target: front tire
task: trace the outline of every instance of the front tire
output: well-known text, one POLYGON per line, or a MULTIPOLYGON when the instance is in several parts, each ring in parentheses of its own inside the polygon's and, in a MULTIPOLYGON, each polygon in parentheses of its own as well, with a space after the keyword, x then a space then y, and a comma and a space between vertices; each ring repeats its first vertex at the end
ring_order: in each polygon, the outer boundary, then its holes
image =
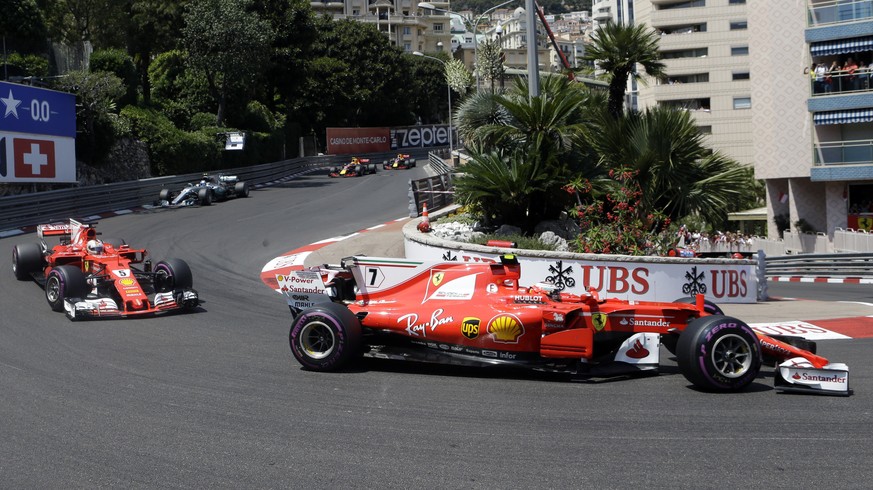
POLYGON ((680 335, 676 348, 677 359, 680 370, 687 380, 702 390, 714 392, 730 392, 742 390, 755 380, 760 370, 762 363, 762 354, 759 340, 754 331, 745 323, 732 317, 720 315, 714 315, 693 320, 680 335))
POLYGON ((154 287, 157 292, 169 292, 178 289, 190 289, 193 285, 193 276, 189 266, 183 259, 170 258, 159 262, 154 266, 154 287))
POLYGON ((53 311, 60 312, 64 310, 64 302, 65 298, 84 298, 89 292, 89 287, 84 273, 78 267, 67 265, 63 265, 53 268, 48 274, 45 285, 45 295, 48 303, 53 311))
POLYGON ((42 271, 45 266, 45 262, 40 245, 33 243, 17 244, 13 249, 13 260, 12 264, 13 272, 17 280, 27 280, 32 278, 32 274, 42 271))
POLYGON ((289 335, 289 341, 292 353, 304 368, 315 371, 333 371, 341 369, 358 356, 361 350, 361 326, 357 317, 344 306, 332 302, 304 310, 293 320, 289 335))
POLYGON ((213 200, 213 196, 211 190, 207 188, 204 188, 199 190, 197 195, 199 204, 203 206, 208 206, 212 204, 213 200))

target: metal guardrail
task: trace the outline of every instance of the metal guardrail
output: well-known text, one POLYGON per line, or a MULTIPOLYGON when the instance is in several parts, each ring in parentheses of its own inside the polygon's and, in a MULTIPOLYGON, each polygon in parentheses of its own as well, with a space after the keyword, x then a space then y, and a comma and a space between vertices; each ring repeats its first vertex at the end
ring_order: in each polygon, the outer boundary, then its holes
POLYGON ((812 254, 768 257, 764 258, 766 275, 771 276, 781 275, 798 276, 873 277, 873 253, 840 253, 838 254, 812 254))
MULTIPOLYGON (((185 184, 199 180, 204 172, 194 173, 99 185, 89 186, 0 197, 0 230, 8 230, 71 217, 85 217, 103 212, 121 210, 157 203, 161 188, 181 189, 185 184)), ((242 167, 209 172, 235 175, 252 185, 266 184, 323 167, 348 163, 350 155, 332 155, 301 158, 246 167, 242 167)), ((395 155, 395 152, 365 155, 372 160, 379 163, 395 155)), ((418 158, 424 158, 428 149, 405 150, 418 158)))
POLYGON ((430 152, 428 156, 429 164, 441 174, 435 176, 416 180, 410 180, 409 201, 409 217, 415 217, 420 216, 423 210, 423 205, 427 205, 429 211, 437 210, 454 203, 454 196, 451 169, 445 163, 441 155, 448 152, 430 152))

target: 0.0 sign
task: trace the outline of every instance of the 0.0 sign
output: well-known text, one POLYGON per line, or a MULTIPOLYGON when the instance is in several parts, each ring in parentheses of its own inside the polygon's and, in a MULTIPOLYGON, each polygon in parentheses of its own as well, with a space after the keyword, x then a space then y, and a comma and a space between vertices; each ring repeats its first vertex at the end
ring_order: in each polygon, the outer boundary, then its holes
POLYGON ((32 99, 30 109, 32 120, 39 122, 48 122, 50 118, 51 113, 49 103, 46 101, 40 101, 36 99, 32 99))

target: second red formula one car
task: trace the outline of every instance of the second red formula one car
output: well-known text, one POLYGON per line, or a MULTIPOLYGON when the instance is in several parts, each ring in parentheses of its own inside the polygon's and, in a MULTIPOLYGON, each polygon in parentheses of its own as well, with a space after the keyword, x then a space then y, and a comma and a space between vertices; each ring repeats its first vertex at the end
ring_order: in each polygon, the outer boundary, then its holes
POLYGON ((13 273, 18 280, 35 279, 43 288, 50 307, 55 311, 64 311, 71 320, 87 318, 144 315, 175 311, 193 310, 199 303, 198 293, 192 288, 193 282, 190 267, 181 259, 160 260, 153 268, 145 250, 132 248, 119 239, 99 240, 93 224, 85 224, 72 219, 67 223, 45 224, 36 227, 40 242, 15 245, 13 252, 13 273), (60 238, 60 243, 50 247, 44 239, 52 236, 60 238), (143 264, 143 268, 137 268, 136 264, 143 264))
POLYGON ((520 264, 510 255, 498 263, 424 262, 349 256, 341 265, 293 271, 277 277, 278 290, 286 295, 294 317, 289 338, 293 356, 307 369, 322 371, 340 369, 364 353, 377 357, 469 364, 512 364, 578 373, 614 372, 619 367, 636 371, 658 371, 660 344, 676 355, 680 370, 692 384, 706 391, 739 391, 755 380, 765 360, 777 362, 777 389, 848 395, 848 367, 815 355, 813 342, 797 338, 777 338, 760 334, 738 319, 723 315, 716 305, 706 302, 702 295, 669 303, 602 299, 594 290, 582 295, 563 293, 550 283, 519 287, 520 264))

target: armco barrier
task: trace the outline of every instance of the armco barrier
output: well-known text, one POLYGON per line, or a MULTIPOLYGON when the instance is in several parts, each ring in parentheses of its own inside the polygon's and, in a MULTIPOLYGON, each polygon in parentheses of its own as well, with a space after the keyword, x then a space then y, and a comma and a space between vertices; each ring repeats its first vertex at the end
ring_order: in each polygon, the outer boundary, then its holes
MULTIPOLYGON (((106 184, 0 197, 0 230, 8 230, 71 217, 84 217, 103 212, 132 208, 155 203, 162 188, 181 189, 185 184, 200 180, 202 172, 106 184)), ((338 165, 348 162, 350 157, 342 155, 300 158, 252 166, 218 170, 209 172, 235 175, 252 185, 265 184, 327 166, 338 165)), ((374 162, 380 164, 395 154, 395 152, 365 155, 374 162)), ((427 149, 416 149, 409 152, 417 158, 426 158, 427 149)))
POLYGON ((839 253, 837 254, 806 254, 766 257, 766 275, 771 276, 803 276, 836 277, 873 277, 873 253, 839 253))

